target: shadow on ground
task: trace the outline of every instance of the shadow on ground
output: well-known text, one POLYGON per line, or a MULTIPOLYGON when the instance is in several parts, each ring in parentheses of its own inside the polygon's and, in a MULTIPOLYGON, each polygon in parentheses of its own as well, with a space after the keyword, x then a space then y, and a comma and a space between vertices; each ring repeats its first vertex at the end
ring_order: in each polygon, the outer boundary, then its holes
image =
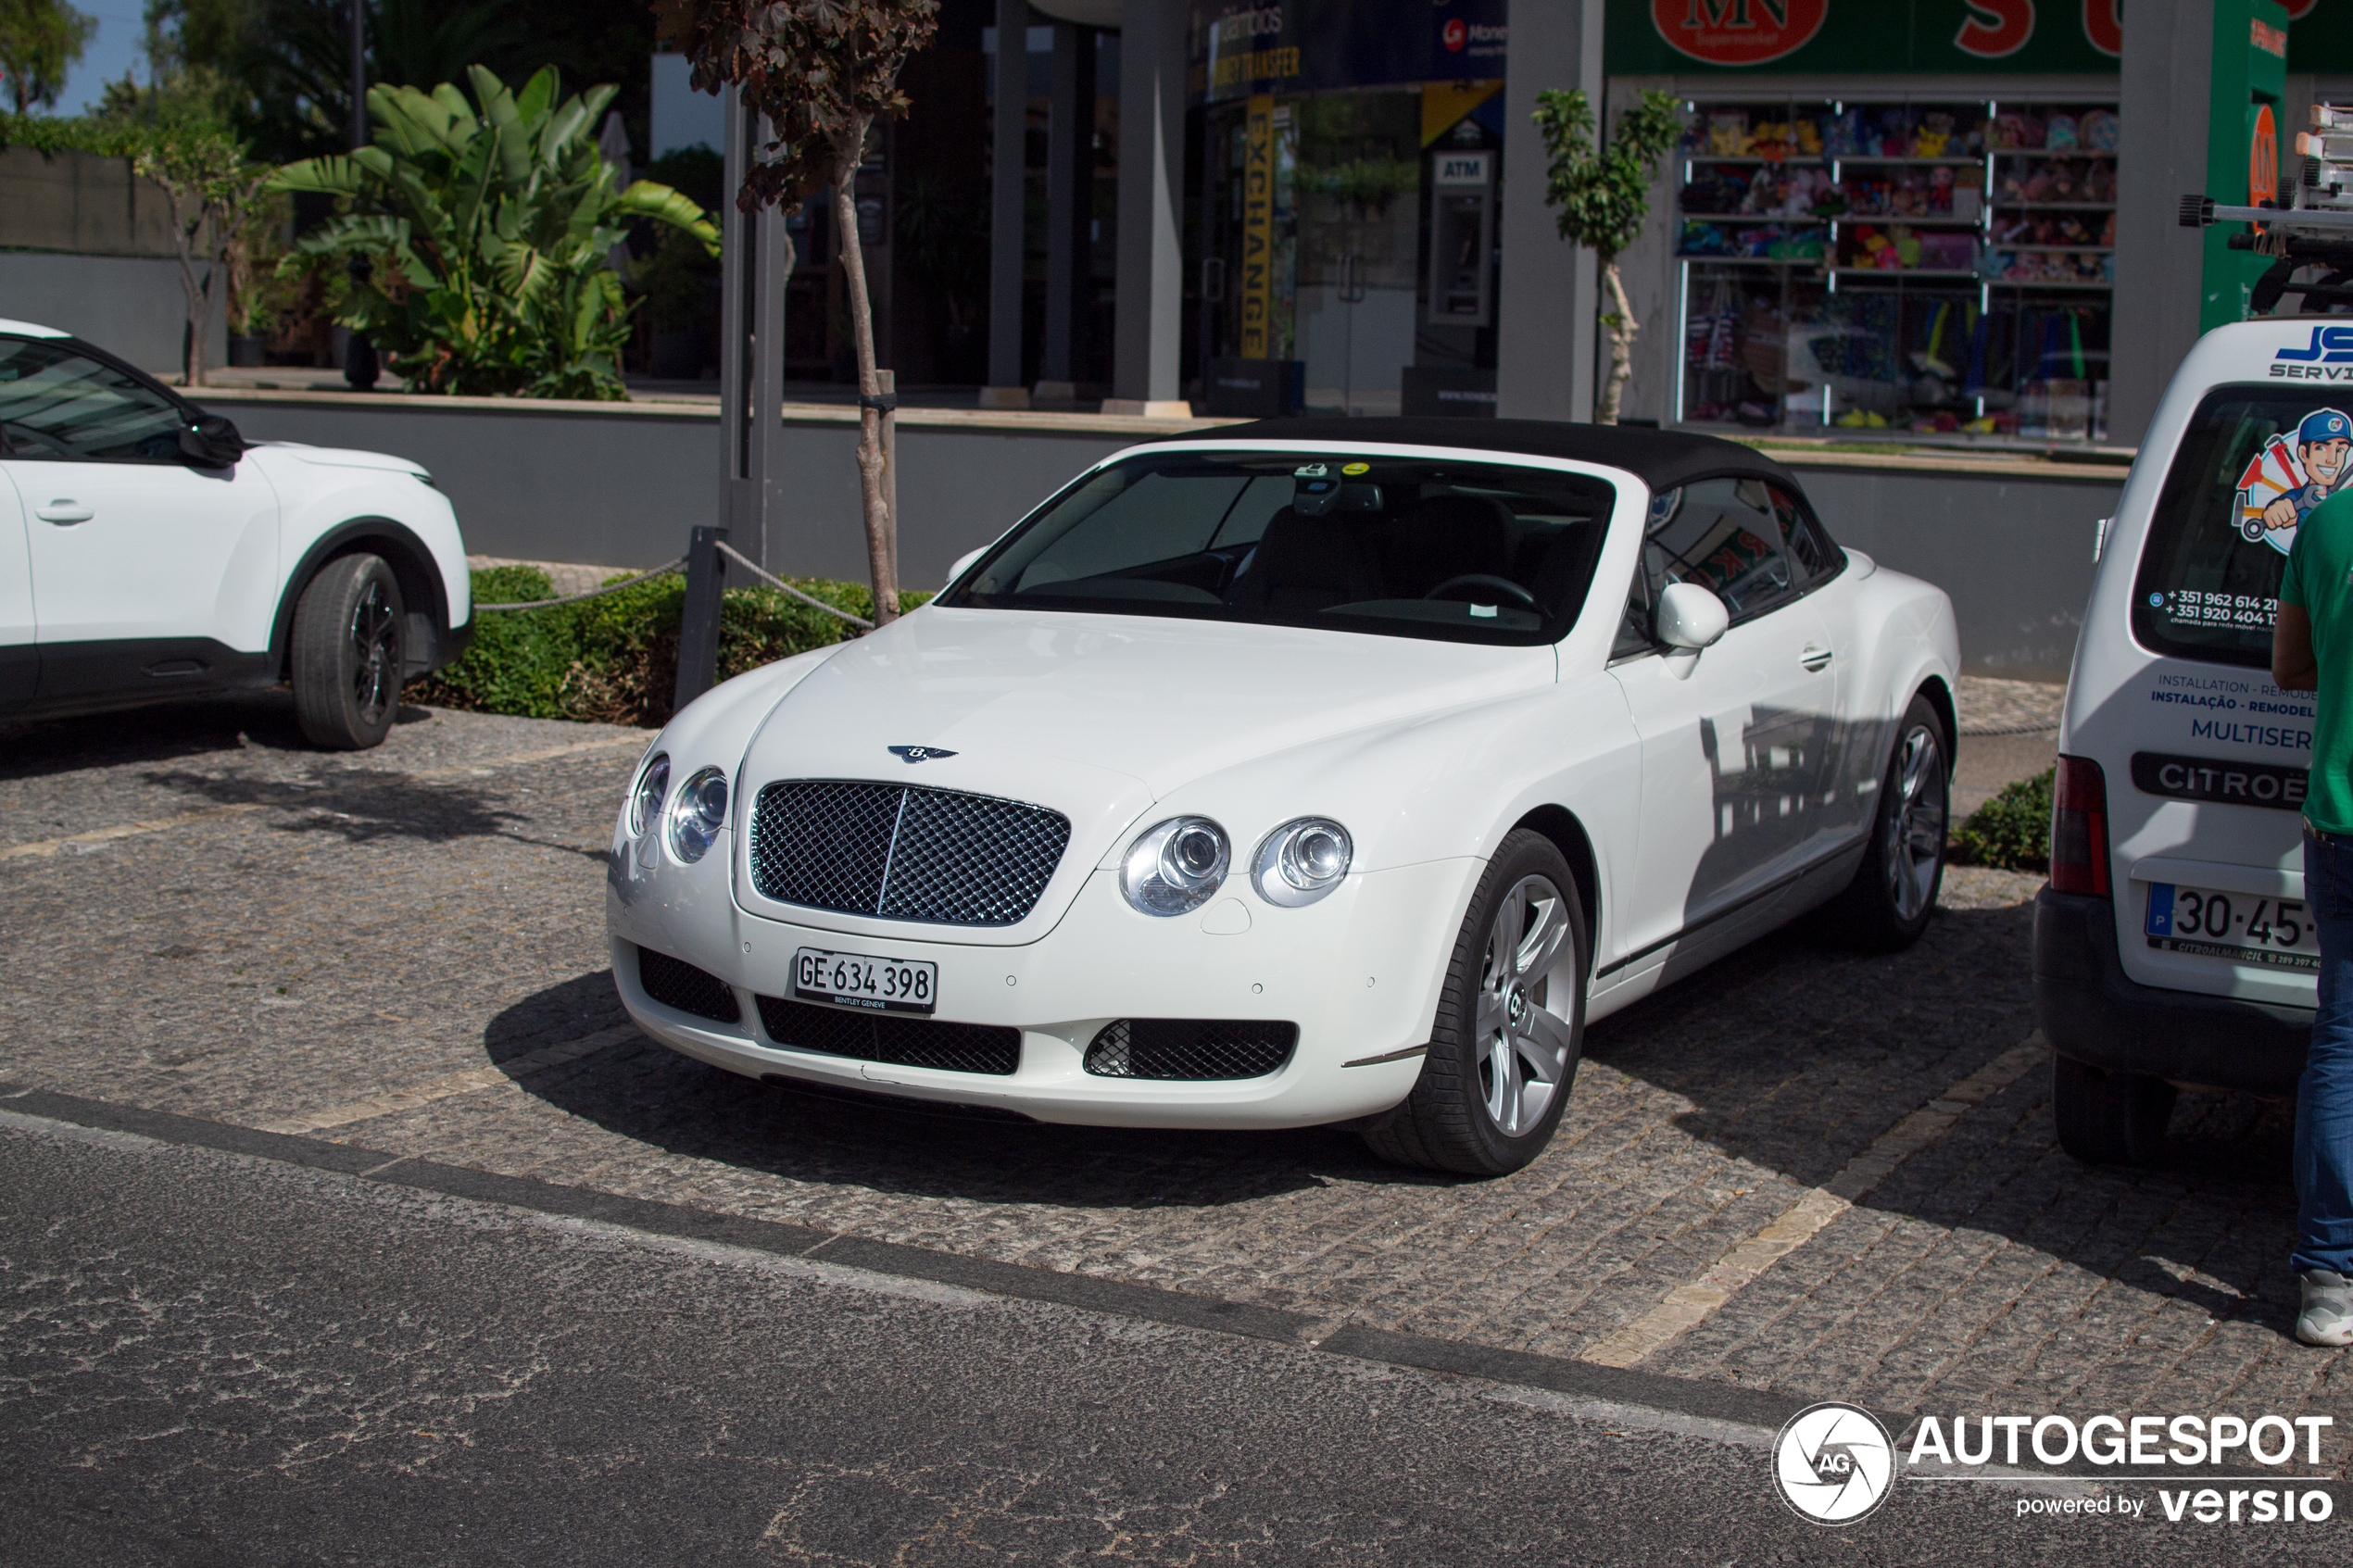
MULTIPOLYGON (((1895 1123, 2031 1035, 2030 908, 1942 911, 1927 941, 1894 958, 1829 950, 1795 931, 1778 934, 1591 1030, 1586 1058, 1687 1104, 1669 1123, 1725 1156, 1816 1187, 1895 1123)), ((1093 1129, 966 1122, 815 1098, 701 1066, 654 1047, 623 1047, 574 1075, 526 1076, 522 1086, 557 1107, 650 1148, 811 1185, 1096 1210, 1233 1204, 1337 1183, 1448 1188, 1463 1180, 1380 1163, 1353 1135, 1322 1128, 1262 1134, 1093 1129)), ((2145 1292, 2197 1303, 2210 1314, 2284 1327, 2293 1313, 2284 1262, 2295 1208, 2286 1180, 2289 1123, 2283 1107, 2247 1096, 2183 1095, 2167 1161, 2152 1171, 2088 1170, 2056 1149, 2047 1103, 2047 1071, 2037 1064, 1867 1196, 1860 1208, 2005 1236, 2145 1292)), ((505 1011, 485 1033, 493 1061, 625 1021, 607 972, 555 985, 505 1011)), ((1539 1192, 1559 1182, 1559 1146, 1519 1181, 1539 1192)), ((1571 1102, 1563 1145, 1603 1097, 1589 1093, 1571 1102)))
MULTIPOLYGON (((144 707, 69 718, 0 721, 0 779, 33 778, 77 771, 140 763, 158 763, 234 751, 247 746, 269 751, 333 756, 312 746, 300 733, 290 691, 274 690, 179 699, 144 707)), ((395 716, 398 724, 430 721, 431 711, 405 704, 395 716)))

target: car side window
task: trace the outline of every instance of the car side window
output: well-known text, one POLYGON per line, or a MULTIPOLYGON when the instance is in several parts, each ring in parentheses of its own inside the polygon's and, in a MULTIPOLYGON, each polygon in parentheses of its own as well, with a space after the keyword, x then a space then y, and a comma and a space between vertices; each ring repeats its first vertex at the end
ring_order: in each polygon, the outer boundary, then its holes
POLYGON ((0 338, 0 440, 6 440, 6 456, 31 459, 180 462, 179 433, 185 420, 178 407, 130 374, 53 341, 0 338))
POLYGON ((1642 553, 1645 583, 1652 604, 1667 583, 1687 581, 1705 586, 1724 601, 1734 623, 1763 614, 1796 597, 1803 588, 1785 552, 1768 486, 1758 480, 1724 478, 1695 483, 1655 496, 1642 553))
POLYGON ((1844 558, 1803 501, 1780 486, 1768 484, 1765 487, 1774 519, 1780 526, 1781 541, 1802 585, 1810 586, 1834 574, 1844 558))

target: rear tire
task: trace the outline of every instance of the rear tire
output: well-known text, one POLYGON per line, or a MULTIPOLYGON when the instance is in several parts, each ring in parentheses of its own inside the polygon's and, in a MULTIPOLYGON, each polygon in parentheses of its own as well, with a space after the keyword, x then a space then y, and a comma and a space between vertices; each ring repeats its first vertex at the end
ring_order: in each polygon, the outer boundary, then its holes
POLYGON ((1385 1123, 1362 1134, 1374 1154, 1392 1162, 1490 1178, 1511 1173, 1534 1160, 1551 1141, 1570 1093, 1581 1050, 1588 945, 1578 884, 1559 848, 1541 834, 1521 829, 1505 836, 1471 899, 1446 974, 1430 1042, 1415 1088, 1385 1123))
POLYGON ((299 728, 312 744, 330 749, 367 749, 384 742, 396 717, 404 666, 405 611, 396 577, 381 557, 359 553, 331 560, 310 580, 297 603, 292 634, 292 683, 299 728))
POLYGON ((2141 1166, 2155 1163, 2163 1156, 2168 1123, 2178 1095, 2172 1084, 2146 1075, 2109 1072, 2054 1054, 2052 1076, 2053 1110, 2060 1148, 2070 1156, 2086 1163, 2141 1166))
POLYGON ((1852 882, 1824 910, 1824 929, 1837 940, 1869 951, 1898 952, 1916 944, 1932 919, 1944 869, 1949 818, 1950 745, 1941 716, 1924 697, 1915 696, 1902 718, 1872 820, 1869 846, 1852 882))

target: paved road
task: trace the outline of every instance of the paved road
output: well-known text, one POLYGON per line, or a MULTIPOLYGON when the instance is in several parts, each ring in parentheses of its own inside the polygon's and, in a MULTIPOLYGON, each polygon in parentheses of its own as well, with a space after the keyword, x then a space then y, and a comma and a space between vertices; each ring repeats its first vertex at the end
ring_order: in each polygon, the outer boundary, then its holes
POLYGON ((1903 1483, 1880 1514, 1843 1533, 1797 1522, 1770 1497, 1758 1433, 1623 1410, 1598 1417, 1524 1389, 1378 1366, 1337 1355, 652 1238, 249 1159, 0 1115, 0 1492, 13 1564, 938 1563, 1126 1562, 1156 1563, 1998 1562, 2058 1552, 2079 1562, 2271 1562, 2338 1540, 2328 1526, 2233 1530, 2110 1518, 2018 1519, 2015 1487, 1903 1483))
POLYGON ((1151 1285, 1343 1325, 1793 1399, 1847 1398, 1902 1413, 2241 1411, 2334 1415, 2328 1472, 2353 1457, 2348 1356, 2293 1345, 2287 1117, 2249 1097, 2184 1096, 2167 1161, 2150 1172, 2085 1171, 2056 1150, 2027 985, 2030 878, 1957 873, 1928 939, 1900 958, 1856 957, 1789 935, 1771 938, 1593 1029, 1560 1138, 1531 1168, 1497 1183, 1460 1182, 1380 1165, 1352 1137, 1317 1130, 1254 1135, 939 1123, 797 1097, 684 1060, 637 1036, 616 1006, 600 919, 602 852, 642 733, 416 710, 380 752, 332 758, 302 748, 282 704, 271 699, 36 727, 0 755, 0 1081, 470 1168, 1126 1286, 1151 1285))

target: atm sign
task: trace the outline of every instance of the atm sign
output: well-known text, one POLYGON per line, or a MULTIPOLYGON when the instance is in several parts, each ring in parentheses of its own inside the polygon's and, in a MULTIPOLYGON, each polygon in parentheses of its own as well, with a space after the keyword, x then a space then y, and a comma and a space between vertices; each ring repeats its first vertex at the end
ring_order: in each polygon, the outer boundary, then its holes
POLYGON ((1441 155, 1436 160, 1432 178, 1435 187, 1484 187, 1489 182, 1489 154, 1484 152, 1441 155))

